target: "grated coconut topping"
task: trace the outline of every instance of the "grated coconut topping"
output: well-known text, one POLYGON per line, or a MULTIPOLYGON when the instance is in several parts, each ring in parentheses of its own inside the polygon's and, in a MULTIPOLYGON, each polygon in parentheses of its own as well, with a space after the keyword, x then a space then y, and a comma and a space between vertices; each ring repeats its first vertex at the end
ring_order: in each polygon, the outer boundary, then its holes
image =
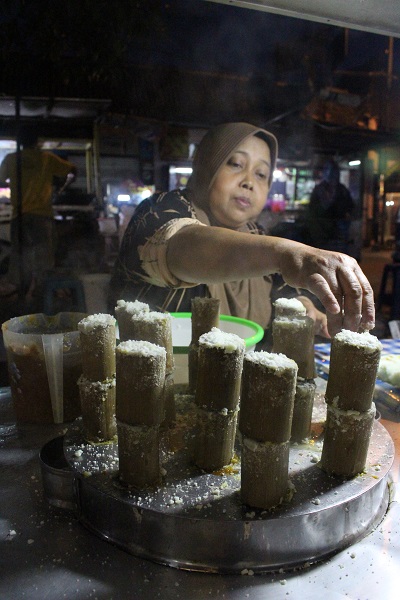
POLYGON ((115 319, 112 315, 99 313, 100 314, 96 314, 90 315, 79 321, 77 326, 79 331, 83 332, 87 332, 99 328, 103 328, 111 326, 115 326, 115 319))
POLYGON ((274 306, 278 309, 282 308, 284 310, 289 310, 301 315, 306 315, 306 309, 304 305, 296 298, 279 298, 274 302, 274 306))
POLYGON ((279 370, 293 369, 294 367, 297 371, 297 363, 293 360, 289 358, 285 355, 281 353, 272 353, 264 351, 252 351, 245 354, 244 359, 261 365, 279 370))
POLYGON ((226 353, 232 353, 245 347, 245 343, 243 339, 237 335, 232 333, 228 333, 223 331, 216 327, 213 327, 210 332, 203 334, 199 339, 199 344, 207 347, 211 347, 220 348, 224 349, 226 353))
POLYGON ((147 341, 135 340, 129 340, 122 342, 117 346, 116 351, 122 354, 126 354, 146 356, 166 356, 166 352, 165 348, 147 341))
POLYGON ((149 312, 150 310, 149 305, 143 302, 137 301, 139 300, 132 301, 118 300, 115 309, 116 313, 124 311, 125 312, 134 315, 143 312, 149 312))
POLYGON ((355 346, 359 348, 363 348, 367 350, 373 351, 378 350, 382 350, 382 345, 376 336, 372 335, 367 331, 360 333, 355 332, 348 330, 343 329, 337 334, 336 334, 334 339, 345 344, 355 346))

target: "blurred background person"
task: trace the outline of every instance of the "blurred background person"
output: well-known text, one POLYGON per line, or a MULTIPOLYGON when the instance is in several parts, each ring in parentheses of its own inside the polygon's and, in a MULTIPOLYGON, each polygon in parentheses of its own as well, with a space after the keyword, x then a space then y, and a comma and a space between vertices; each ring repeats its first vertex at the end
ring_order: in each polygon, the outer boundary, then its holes
POLYGON ((48 271, 54 268, 55 246, 55 228, 52 203, 54 178, 62 179, 64 189, 75 180, 77 171, 74 164, 57 156, 51 152, 43 151, 37 146, 38 134, 32 127, 22 130, 19 140, 22 148, 19 157, 17 152, 6 155, 0 167, 0 181, 10 183, 12 214, 10 228, 11 249, 8 272, 2 287, 7 295, 18 290, 25 295, 29 290, 29 295, 32 299, 32 310, 41 310, 44 280, 48 271))
POLYGON ((340 172, 337 164, 333 159, 325 163, 321 182, 315 186, 311 194, 308 210, 306 232, 307 237, 305 241, 310 245, 323 249, 348 253, 350 244, 349 233, 354 207, 354 202, 348 189, 340 181, 340 172))

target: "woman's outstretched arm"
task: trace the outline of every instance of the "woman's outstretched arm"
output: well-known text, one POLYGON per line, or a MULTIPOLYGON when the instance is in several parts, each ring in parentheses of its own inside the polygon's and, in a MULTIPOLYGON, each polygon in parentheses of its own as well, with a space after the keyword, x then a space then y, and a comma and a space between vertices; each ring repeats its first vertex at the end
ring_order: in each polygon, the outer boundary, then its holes
POLYGON ((353 330, 373 328, 375 316, 373 291, 366 277, 355 259, 345 254, 316 249, 294 241, 277 237, 252 235, 218 227, 208 227, 193 225, 181 229, 168 241, 167 260, 169 269, 179 280, 195 283, 208 283, 225 282, 248 278, 280 273, 287 284, 296 287, 307 289, 318 297, 327 312, 329 333, 333 335, 343 328, 353 330))

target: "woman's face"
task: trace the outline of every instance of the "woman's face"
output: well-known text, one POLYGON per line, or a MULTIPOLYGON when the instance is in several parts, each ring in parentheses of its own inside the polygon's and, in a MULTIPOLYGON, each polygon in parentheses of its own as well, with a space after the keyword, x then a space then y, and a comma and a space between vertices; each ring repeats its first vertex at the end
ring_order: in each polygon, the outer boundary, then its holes
POLYGON ((257 137, 253 136, 243 141, 233 152, 218 172, 209 192, 209 207, 214 218, 223 226, 234 228, 238 228, 259 215, 265 204, 269 187, 269 180, 271 168, 271 161, 270 150, 266 142, 257 137))

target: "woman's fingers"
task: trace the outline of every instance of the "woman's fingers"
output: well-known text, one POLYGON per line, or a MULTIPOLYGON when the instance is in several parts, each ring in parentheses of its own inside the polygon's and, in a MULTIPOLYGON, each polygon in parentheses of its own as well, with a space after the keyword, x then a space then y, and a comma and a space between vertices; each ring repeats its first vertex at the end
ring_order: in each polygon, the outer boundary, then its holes
POLYGON ((363 296, 362 297, 362 302, 361 319, 359 327, 362 330, 372 330, 375 326, 375 309, 374 294, 371 286, 367 278, 356 262, 357 267, 356 272, 362 287, 363 296))
POLYGON ((374 328, 375 313, 373 291, 367 279, 362 271, 357 265, 352 272, 350 269, 338 270, 338 280, 340 288, 343 292, 343 328, 347 329, 356 330, 360 329, 367 330, 374 328))
POLYGON ((329 332, 328 325, 327 315, 324 313, 316 309, 313 314, 309 313, 307 314, 314 319, 314 331, 315 335, 326 338, 330 338, 331 337, 329 332))
POLYGON ((319 313, 318 317, 315 322, 315 334, 325 338, 329 338, 330 336, 328 325, 327 316, 319 311, 319 313))
POLYGON ((314 264, 314 272, 308 276, 308 288, 319 298, 327 312, 329 334, 334 335, 343 328, 355 331, 362 329, 367 330, 374 328, 375 313, 373 291, 365 275, 355 260, 347 255, 323 252, 325 259, 314 264))
POLYGON ((333 315, 342 313, 342 303, 341 301, 342 297, 340 293, 334 277, 330 274, 324 274, 319 272, 315 272, 307 278, 305 287, 317 296, 327 311, 333 315))
POLYGON ((310 284, 308 289, 318 297, 326 310, 327 320, 327 328, 331 338, 343 328, 343 313, 341 307, 341 296, 338 300, 327 280, 320 274, 315 274, 310 277, 310 284))
POLYGON ((295 243, 290 244, 281 242, 279 249, 281 253, 279 269, 285 281, 293 287, 308 289, 321 301, 327 313, 329 334, 333 336, 343 328, 354 331, 363 330, 369 330, 374 327, 375 315, 374 298, 371 286, 356 260, 352 257, 341 253, 312 248, 306 245, 295 243))
POLYGON ((356 261, 350 257, 345 257, 345 263, 337 272, 338 285, 342 295, 343 326, 345 329, 358 330, 369 330, 373 328, 375 324, 375 311, 373 290, 368 280, 356 261))

